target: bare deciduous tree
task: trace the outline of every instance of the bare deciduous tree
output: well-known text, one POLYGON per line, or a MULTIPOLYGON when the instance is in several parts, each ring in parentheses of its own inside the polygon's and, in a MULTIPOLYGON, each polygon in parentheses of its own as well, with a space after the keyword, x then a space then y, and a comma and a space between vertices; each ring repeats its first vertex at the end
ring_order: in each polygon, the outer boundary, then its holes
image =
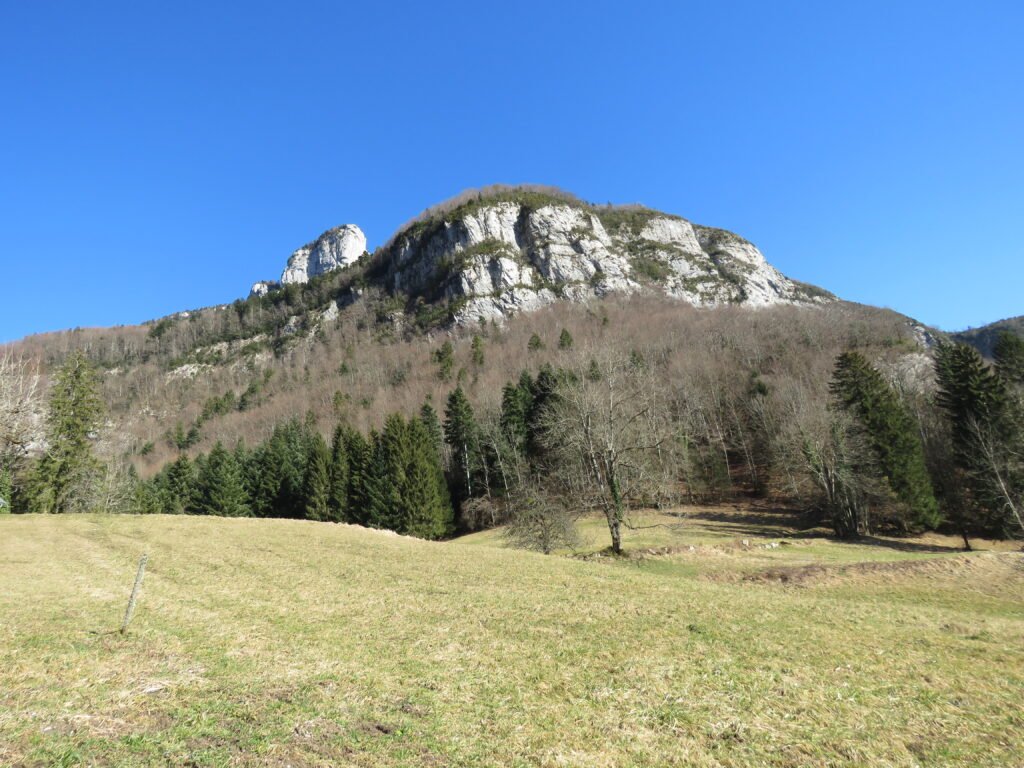
POLYGON ((17 356, 9 350, 0 351, 0 467, 9 467, 23 455, 39 431, 39 416, 41 408, 40 377, 35 365, 24 358, 17 356))
MULTIPOLYGON (((806 379, 789 381, 779 395, 785 405, 784 427, 779 437, 780 460, 793 480, 795 496, 805 502, 820 516, 827 515, 835 533, 843 538, 870 534, 872 505, 884 494, 879 487, 871 453, 846 414, 832 409, 813 382, 806 379)), ((819 516, 814 522, 822 522, 819 516)))
POLYGON ((516 546, 548 554, 561 547, 573 548, 579 544, 579 538, 575 525, 578 513, 570 508, 564 500, 551 496, 538 482, 528 482, 518 486, 510 500, 510 516, 505 535, 516 546))
POLYGON ((600 509, 606 518, 613 553, 622 553, 621 530, 626 523, 627 508, 632 504, 649 504, 672 492, 671 469, 674 465, 672 433, 667 404, 660 399, 664 388, 658 386, 650 369, 635 359, 611 354, 599 356, 583 355, 577 362, 571 376, 562 382, 554 402, 545 417, 545 442, 558 464, 551 474, 567 485, 567 491, 577 495, 587 507, 600 509))
POLYGON ((1020 447, 1015 441, 1008 441, 997 436, 992 425, 983 424, 977 418, 969 418, 968 423, 969 439, 974 450, 979 474, 984 475, 984 481, 994 499, 994 504, 1000 507, 1006 518, 1014 520, 1019 528, 1020 532, 1024 532, 1024 496, 1020 487, 1019 477, 1024 476, 1024 456, 1020 447))

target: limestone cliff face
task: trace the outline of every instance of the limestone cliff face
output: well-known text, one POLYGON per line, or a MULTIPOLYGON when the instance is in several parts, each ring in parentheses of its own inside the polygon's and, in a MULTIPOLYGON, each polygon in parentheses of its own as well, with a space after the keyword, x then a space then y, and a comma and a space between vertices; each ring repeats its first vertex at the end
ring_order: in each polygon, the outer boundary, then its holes
POLYGON ((556 202, 531 208, 512 200, 467 206, 430 222, 416 224, 399 234, 380 255, 388 290, 431 301, 448 300, 458 321, 497 318, 521 311, 528 311, 561 299, 580 301, 614 292, 659 291, 700 307, 734 303, 758 307, 782 303, 818 303, 832 299, 828 293, 791 281, 766 262, 756 247, 733 233, 692 224, 681 218, 643 209, 611 209, 556 202))
POLYGON ((346 266, 356 261, 366 250, 367 240, 359 226, 348 224, 327 231, 314 241, 298 249, 290 256, 280 280, 282 284, 295 283, 305 283, 312 277, 346 266))
MULTIPOLYGON (((528 194, 472 199, 445 212, 435 212, 402 230, 373 256, 366 279, 388 292, 406 297, 411 306, 444 304, 456 322, 498 319, 519 312, 534 310, 559 300, 581 301, 611 293, 661 292, 693 305, 710 307, 727 304, 762 306, 784 303, 821 303, 834 299, 829 293, 788 279, 768 263, 757 248, 739 236, 723 230, 696 225, 679 217, 639 207, 618 208, 591 206, 579 201, 528 194)), ((353 224, 329 230, 291 255, 280 282, 256 282, 250 295, 263 296, 285 284, 307 282, 310 278, 353 264, 366 250, 366 236, 353 224)))

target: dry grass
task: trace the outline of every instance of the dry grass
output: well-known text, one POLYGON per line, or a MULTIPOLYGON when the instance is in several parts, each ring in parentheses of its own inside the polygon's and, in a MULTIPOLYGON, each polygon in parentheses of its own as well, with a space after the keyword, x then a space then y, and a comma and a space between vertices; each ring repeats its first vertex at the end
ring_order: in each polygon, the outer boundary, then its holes
MULTIPOLYGON (((799 537, 780 512, 693 510, 682 529, 647 528, 626 540, 636 557, 620 561, 543 556, 504 549, 495 533, 437 545, 347 526, 290 521, 152 517, 6 517, 0 523, 0 765, 583 766, 1021 765, 1024 751, 1024 570, 1019 553, 955 553, 955 542, 839 544, 815 534, 799 537), (101 633, 117 628, 141 551, 152 555, 136 618, 128 637, 101 633), (775 569, 819 567, 823 577, 795 585, 743 578, 775 569)), ((598 550, 598 523, 583 526, 598 550)), ((676 523, 679 518, 647 516, 640 520, 676 523)))

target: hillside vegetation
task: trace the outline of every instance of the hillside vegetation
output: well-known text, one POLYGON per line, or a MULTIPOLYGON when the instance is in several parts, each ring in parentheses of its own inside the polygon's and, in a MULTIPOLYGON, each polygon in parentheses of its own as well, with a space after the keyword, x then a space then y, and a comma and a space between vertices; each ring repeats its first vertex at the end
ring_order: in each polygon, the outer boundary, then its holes
POLYGON ((800 535, 779 510, 714 508, 640 517, 640 523, 666 525, 626 534, 631 560, 550 558, 502 548, 494 532, 452 543, 431 543, 356 527, 312 522, 152 516, 7 516, 0 525, 0 764, 12 766, 88 765, 301 766, 584 766, 1016 765, 1024 748, 1020 695, 1024 681, 1024 570, 1019 553, 956 554, 946 538, 842 545, 813 532, 800 535), (151 555, 139 607, 127 636, 115 635, 140 553, 151 555))
POLYGON ((953 334, 954 338, 975 347, 986 357, 992 359, 1000 334, 1007 331, 1018 336, 1024 337, 1024 316, 1019 316, 1002 320, 977 328, 973 328, 953 334))

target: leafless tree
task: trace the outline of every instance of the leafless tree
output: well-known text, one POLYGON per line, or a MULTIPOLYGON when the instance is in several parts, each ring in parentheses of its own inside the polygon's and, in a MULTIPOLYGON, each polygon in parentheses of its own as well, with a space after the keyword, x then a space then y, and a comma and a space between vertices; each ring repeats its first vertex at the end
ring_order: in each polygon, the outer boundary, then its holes
POLYGON ((1024 497, 1019 480, 1014 483, 1014 478, 1024 477, 1024 449, 1018 444, 1002 439, 996 435, 993 426, 972 418, 968 423, 971 444, 974 451, 979 473, 984 473, 983 484, 990 489, 992 495, 1006 517, 1015 521, 1021 532, 1024 532, 1024 497))
POLYGON ((621 537, 629 504, 650 504, 654 499, 672 492, 671 482, 673 435, 667 405, 662 399, 663 388, 658 386, 649 367, 631 358, 609 353, 597 357, 583 355, 574 367, 572 377, 563 382, 545 420, 545 442, 557 462, 553 476, 561 478, 570 493, 576 493, 586 506, 601 510, 605 516, 611 539, 611 550, 618 555, 622 550, 621 537))
POLYGON ((514 494, 509 500, 509 523, 505 530, 505 535, 514 546, 539 551, 547 555, 562 547, 574 548, 580 543, 575 524, 579 511, 572 509, 566 499, 554 496, 538 482, 525 482, 517 487, 514 494))
POLYGON ((82 505, 90 511, 113 513, 125 513, 131 511, 133 503, 134 479, 127 464, 119 458, 112 458, 102 464, 100 469, 92 479, 82 505))
POLYGON ((25 454, 29 445, 37 437, 41 408, 41 383, 37 367, 26 358, 18 356, 9 350, 1 350, 0 355, 0 469, 9 468, 25 454))
POLYGON ((816 514, 827 514, 833 528, 840 537, 852 537, 871 533, 871 509, 884 494, 877 481, 878 473, 873 466, 873 457, 865 442, 848 416, 829 407, 828 398, 820 392, 817 383, 804 378, 789 381, 780 394, 786 409, 785 425, 779 437, 779 455, 794 483, 794 496, 806 502, 816 514))

